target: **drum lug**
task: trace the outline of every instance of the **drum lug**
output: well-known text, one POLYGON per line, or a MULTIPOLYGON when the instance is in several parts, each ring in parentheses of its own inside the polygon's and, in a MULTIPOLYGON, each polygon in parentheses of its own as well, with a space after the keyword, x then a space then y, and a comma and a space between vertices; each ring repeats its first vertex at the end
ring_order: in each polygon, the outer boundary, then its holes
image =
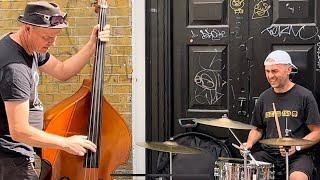
POLYGON ((243 171, 240 172, 240 178, 241 180, 245 180, 244 175, 244 171, 248 169, 244 169, 243 167, 243 171))
POLYGON ((219 177, 220 175, 219 169, 220 168, 216 167, 214 169, 214 175, 215 177, 219 177))
POLYGON ((273 164, 271 169, 270 172, 270 180, 274 180, 275 178, 274 164, 273 164))

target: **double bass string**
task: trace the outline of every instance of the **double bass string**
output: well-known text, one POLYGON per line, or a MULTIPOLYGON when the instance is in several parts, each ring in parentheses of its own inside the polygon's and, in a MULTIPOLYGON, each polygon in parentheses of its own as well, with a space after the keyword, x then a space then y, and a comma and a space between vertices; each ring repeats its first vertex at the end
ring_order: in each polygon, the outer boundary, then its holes
MULTIPOLYGON (((96 140, 95 142, 100 145, 100 133, 102 121, 102 106, 103 94, 104 76, 104 68, 105 46, 105 42, 103 42, 99 41, 100 60, 99 63, 100 74, 99 78, 100 78, 98 90, 99 90, 99 111, 98 115, 99 117, 96 122, 96 126, 95 130, 99 131, 96 133, 99 133, 95 136, 96 140)), ((101 32, 106 24, 106 7, 103 7, 102 9, 101 22, 100 30, 101 32)), ((99 151, 97 151, 97 156, 95 164, 97 164, 98 166, 99 160, 99 151)), ((105 1, 104 4, 105 6, 105 1)))
MULTIPOLYGON (((98 125, 97 121, 100 119, 101 115, 99 115, 101 111, 100 107, 101 105, 101 70, 102 67, 101 64, 103 52, 101 52, 102 43, 98 40, 97 43, 96 48, 97 46, 96 55, 96 59, 94 63, 95 64, 94 69, 94 73, 92 90, 91 109, 90 119, 89 132, 89 139, 93 142, 99 147, 98 140, 98 136, 99 132, 97 127, 98 125)), ((86 167, 92 168, 98 165, 97 159, 93 152, 89 152, 87 157, 86 155, 86 167)), ((104 13, 102 12, 104 8, 100 8, 99 15, 100 31, 103 24, 104 23, 100 21, 103 20, 103 15, 104 13)), ((97 148, 97 153, 99 152, 99 148, 97 148)), ((93 175, 96 176, 95 172, 93 175)), ((102 3, 101 1, 100 4, 102 3)), ((90 175, 91 177, 91 172, 90 175)))
MULTIPOLYGON (((104 75, 103 73, 104 67, 105 43, 98 40, 96 46, 97 47, 96 52, 96 58, 94 64, 94 72, 92 88, 91 105, 89 127, 88 137, 91 141, 97 145, 97 152, 95 153, 89 151, 86 156, 85 161, 85 167, 94 168, 98 168, 99 160, 99 153, 100 147, 99 149, 100 139, 100 128, 102 117, 102 109, 101 109, 103 97, 103 87, 104 75)), ((106 24, 106 4, 105 0, 100 0, 99 20, 98 21, 100 25, 99 30, 101 32, 106 24)), ((92 173, 89 172, 89 178, 87 178, 87 171, 85 171, 84 179, 91 179, 91 175, 94 175, 93 179, 97 179, 98 174, 97 170, 92 173)))
MULTIPOLYGON (((97 145, 99 148, 100 140, 100 132, 102 116, 102 109, 103 91, 103 87, 104 81, 103 83, 104 77, 103 71, 104 69, 104 65, 105 49, 104 42, 99 41, 99 48, 98 46, 99 58, 98 63, 97 63, 99 71, 99 76, 97 77, 98 81, 97 86, 97 91, 98 91, 96 95, 97 99, 97 103, 95 108, 96 110, 96 114, 97 118, 95 119, 94 120, 94 130, 93 128, 94 136, 93 134, 94 141, 97 145)), ((102 14, 101 12, 100 30, 100 32, 105 25, 106 23, 106 8, 101 8, 102 14)), ((94 159, 93 164, 98 167, 99 159, 99 149, 98 147, 96 155, 94 159)))
MULTIPOLYGON (((98 146, 96 155, 95 157, 90 159, 91 163, 90 162, 91 167, 95 167, 98 165, 99 145, 99 139, 100 129, 99 125, 101 124, 101 109, 103 93, 102 88, 103 90, 103 81, 104 53, 104 43, 100 41, 98 41, 97 51, 97 55, 96 68, 97 68, 96 79, 95 90, 96 90, 94 95, 95 99, 95 103, 93 107, 94 111, 95 111, 94 116, 93 122, 92 137, 92 141, 98 146)), ((105 8, 101 6, 100 9, 100 16, 99 18, 100 30, 101 32, 105 24, 105 8)), ((102 5, 105 2, 101 2, 102 5)))

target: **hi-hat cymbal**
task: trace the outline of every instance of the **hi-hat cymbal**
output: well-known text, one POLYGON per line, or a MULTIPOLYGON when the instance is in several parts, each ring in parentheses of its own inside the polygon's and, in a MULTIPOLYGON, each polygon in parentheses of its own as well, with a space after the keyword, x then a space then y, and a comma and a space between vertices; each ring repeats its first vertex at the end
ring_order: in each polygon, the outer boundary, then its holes
POLYGON ((254 126, 240 122, 236 121, 226 118, 213 119, 207 118, 201 118, 193 120, 198 123, 212 126, 219 127, 235 129, 252 129, 256 127, 254 126))
POLYGON ((276 138, 264 139, 259 141, 260 143, 272 146, 298 146, 311 145, 315 144, 315 142, 308 140, 296 138, 284 137, 282 138, 276 138))
POLYGON ((184 154, 197 154, 201 153, 201 151, 197 149, 181 145, 180 145, 173 141, 166 141, 164 142, 141 142, 137 143, 137 145, 148 149, 165 152, 179 153, 184 154))

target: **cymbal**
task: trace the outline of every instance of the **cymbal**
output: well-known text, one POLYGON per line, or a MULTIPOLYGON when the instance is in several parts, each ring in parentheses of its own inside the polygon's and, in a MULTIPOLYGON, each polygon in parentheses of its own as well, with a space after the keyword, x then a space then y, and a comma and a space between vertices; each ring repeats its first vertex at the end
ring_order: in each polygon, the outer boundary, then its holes
POLYGON ((236 129, 252 129, 256 127, 254 126, 240 122, 236 121, 226 118, 213 119, 207 118, 201 118, 193 120, 198 123, 207 125, 211 126, 227 128, 236 129))
POLYGON ((260 140, 259 142, 263 144, 274 146, 296 146, 311 145, 315 144, 315 142, 308 140, 296 138, 286 137, 282 137, 284 138, 273 138, 260 140))
POLYGON ((145 148, 158 151, 175 153, 188 154, 197 154, 201 153, 201 151, 195 148, 180 145, 173 141, 166 141, 164 142, 138 142, 137 145, 145 148))

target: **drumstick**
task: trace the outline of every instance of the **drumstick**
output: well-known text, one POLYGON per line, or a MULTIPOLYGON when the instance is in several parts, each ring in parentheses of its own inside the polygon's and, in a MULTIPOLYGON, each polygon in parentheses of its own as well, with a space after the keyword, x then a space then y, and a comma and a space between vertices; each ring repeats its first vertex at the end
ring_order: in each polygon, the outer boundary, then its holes
POLYGON ((233 143, 232 142, 232 146, 233 146, 237 149, 241 150, 241 148, 237 145, 233 143))
POLYGON ((281 132, 278 118, 276 110, 275 105, 276 104, 272 103, 273 107, 273 109, 275 117, 275 121, 278 133, 280 139, 281 137, 282 139, 282 135, 281 132))

